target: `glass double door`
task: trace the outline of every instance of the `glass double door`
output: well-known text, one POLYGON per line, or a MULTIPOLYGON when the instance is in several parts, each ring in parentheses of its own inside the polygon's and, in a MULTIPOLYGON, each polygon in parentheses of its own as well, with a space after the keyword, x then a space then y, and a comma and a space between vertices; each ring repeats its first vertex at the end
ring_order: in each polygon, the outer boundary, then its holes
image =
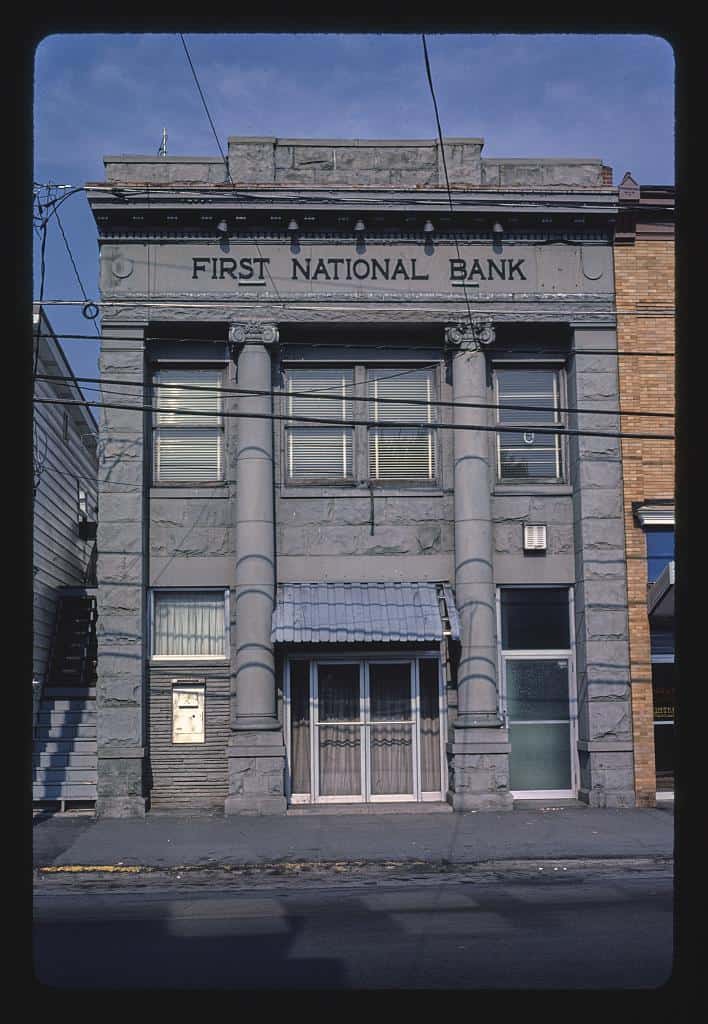
POLYGON ((309 668, 309 708, 304 709, 304 692, 298 701, 298 676, 305 682, 302 662, 299 669, 291 667, 291 748, 293 796, 318 802, 412 801, 422 799, 422 792, 432 790, 440 797, 440 719, 438 662, 432 658, 395 661, 314 661, 309 668))

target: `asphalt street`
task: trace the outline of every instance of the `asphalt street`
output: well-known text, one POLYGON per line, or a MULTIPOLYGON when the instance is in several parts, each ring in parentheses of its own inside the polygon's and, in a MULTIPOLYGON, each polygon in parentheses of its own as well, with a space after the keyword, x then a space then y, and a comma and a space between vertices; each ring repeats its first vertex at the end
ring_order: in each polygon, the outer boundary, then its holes
POLYGON ((56 988, 308 990, 460 989, 649 989, 661 986, 671 976, 673 948, 673 878, 670 866, 584 868, 546 861, 498 871, 462 869, 425 875, 423 871, 324 872, 278 878, 261 873, 252 878, 209 871, 172 872, 135 877, 119 875, 112 878, 39 877, 35 889, 34 964, 37 981, 56 988))

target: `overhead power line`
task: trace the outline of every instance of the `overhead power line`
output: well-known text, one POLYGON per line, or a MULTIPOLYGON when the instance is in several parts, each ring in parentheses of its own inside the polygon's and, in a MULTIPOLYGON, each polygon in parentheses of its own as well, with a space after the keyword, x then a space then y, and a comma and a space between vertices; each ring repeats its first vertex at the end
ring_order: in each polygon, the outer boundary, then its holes
MULTIPOLYGON (((536 346, 533 353, 542 359, 564 357, 569 358, 574 355, 653 356, 674 358, 676 353, 656 350, 640 350, 594 349, 570 348, 564 351, 553 349, 545 350, 536 346)), ((386 351, 394 358, 392 345, 358 343, 324 342, 315 342, 307 340, 280 344, 291 344, 295 347, 302 346, 309 348, 346 349, 361 351, 361 349, 386 351)), ((165 341, 181 343, 227 344, 226 338, 180 337, 162 338, 149 337, 144 339, 146 343, 165 341)), ((490 354, 501 357, 528 355, 528 349, 504 347, 503 353, 495 350, 490 354)), ((56 333, 57 338, 77 340, 87 340, 94 343, 98 340, 91 335, 65 333, 56 333)), ((103 335, 103 341, 135 341, 135 335, 103 335)), ((45 305, 52 300, 45 300, 45 305)))
MULTIPOLYGON (((454 211, 446 160, 444 143, 438 108, 433 84, 425 35, 421 34, 426 73, 428 83, 433 103, 441 155, 450 211, 454 215, 454 211)), ((467 288, 467 283, 463 280, 463 291, 470 323, 472 323, 472 315, 467 288)), ((452 232, 458 258, 461 259, 459 244, 456 233, 452 232)))
MULTIPOLYGON (((642 411, 619 409, 609 409, 530 405, 510 403, 483 403, 386 397, 375 397, 353 393, 361 384, 345 386, 343 395, 341 384, 307 391, 273 390, 262 390, 242 388, 232 388, 220 385, 181 384, 165 382, 150 382, 147 386, 143 382, 111 378, 76 377, 77 382, 101 385, 106 393, 120 394, 120 392, 111 392, 105 385, 139 388, 150 387, 156 389, 195 391, 238 396, 278 397, 287 398, 318 398, 329 401, 340 398, 349 402, 365 402, 379 404, 415 405, 430 408, 513 410, 535 412, 561 412, 582 415, 601 415, 641 417, 674 418, 674 414, 669 412, 642 411)), ((38 379, 63 382, 69 379, 63 375, 38 375, 38 379)), ((417 367, 406 372, 413 372, 426 367, 417 367)))
MULTIPOLYGON (((56 219, 67 253, 73 269, 82 295, 85 302, 89 301, 72 252, 57 209, 56 214, 56 219)), ((93 323, 95 331, 99 338, 102 335, 94 319, 93 323)))
MULTIPOLYGON (((519 433, 520 425, 513 426, 428 422, 415 423, 404 421, 360 419, 340 419, 248 411, 228 412, 212 412, 166 408, 150 405, 134 405, 85 400, 34 398, 35 403, 55 405, 82 405, 100 408, 177 415, 240 419, 245 418, 304 423, 342 427, 359 426, 378 428, 401 428, 425 430, 437 429, 452 430, 476 430, 498 433, 519 433)), ((559 424, 551 426, 533 426, 533 433, 574 436, 590 436, 620 439, 648 439, 674 441, 674 435, 571 429, 559 424)))
POLYGON ((183 34, 179 33, 180 38, 190 67, 192 72, 197 89, 200 96, 218 148, 225 167, 227 177, 230 183, 233 184, 228 165, 228 161, 223 151, 205 98, 185 40, 183 34))

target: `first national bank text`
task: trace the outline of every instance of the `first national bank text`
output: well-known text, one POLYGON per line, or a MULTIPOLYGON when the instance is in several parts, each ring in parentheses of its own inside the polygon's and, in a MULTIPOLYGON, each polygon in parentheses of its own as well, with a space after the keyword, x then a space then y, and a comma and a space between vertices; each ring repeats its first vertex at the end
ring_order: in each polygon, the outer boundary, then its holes
MULTIPOLYGON (((310 281, 423 281, 429 279, 429 274, 420 272, 417 258, 359 258, 341 257, 312 259, 291 257, 291 280, 310 281)), ((212 280, 232 279, 244 284, 266 286, 270 258, 262 257, 194 257, 192 261, 192 279, 196 280, 205 276, 212 280)), ((449 259, 449 280, 452 284, 468 282, 499 280, 527 280, 522 267, 526 259, 449 259)))

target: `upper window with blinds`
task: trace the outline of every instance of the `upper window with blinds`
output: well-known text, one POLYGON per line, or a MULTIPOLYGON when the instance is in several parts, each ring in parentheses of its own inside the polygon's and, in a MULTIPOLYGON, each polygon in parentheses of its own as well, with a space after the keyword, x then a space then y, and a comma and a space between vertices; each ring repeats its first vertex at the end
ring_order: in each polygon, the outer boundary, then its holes
POLYGON ((418 368, 396 373, 389 368, 368 369, 367 376, 368 419, 375 422, 376 426, 369 426, 368 449, 370 479, 375 480, 435 480, 437 473, 436 433, 434 427, 435 418, 433 404, 435 389, 434 371, 430 368, 418 368))
POLYGON ((214 369, 164 369, 153 374, 153 404, 158 410, 153 417, 153 478, 156 483, 220 481, 224 479, 224 431, 222 411, 222 371, 214 369))
POLYGON ((286 425, 286 462, 288 479, 292 481, 351 480, 354 475, 353 459, 354 429, 348 423, 352 418, 352 397, 354 382, 354 373, 352 368, 297 368, 288 370, 286 386, 287 417, 310 417, 335 421, 327 424, 319 424, 294 421, 286 425))
POLYGON ((560 424, 560 374, 557 369, 545 367, 496 367, 495 372, 495 402, 499 407, 497 411, 497 424, 519 428, 512 431, 500 431, 497 435, 497 472, 499 480, 561 480, 563 475, 561 437, 547 429, 560 424))

